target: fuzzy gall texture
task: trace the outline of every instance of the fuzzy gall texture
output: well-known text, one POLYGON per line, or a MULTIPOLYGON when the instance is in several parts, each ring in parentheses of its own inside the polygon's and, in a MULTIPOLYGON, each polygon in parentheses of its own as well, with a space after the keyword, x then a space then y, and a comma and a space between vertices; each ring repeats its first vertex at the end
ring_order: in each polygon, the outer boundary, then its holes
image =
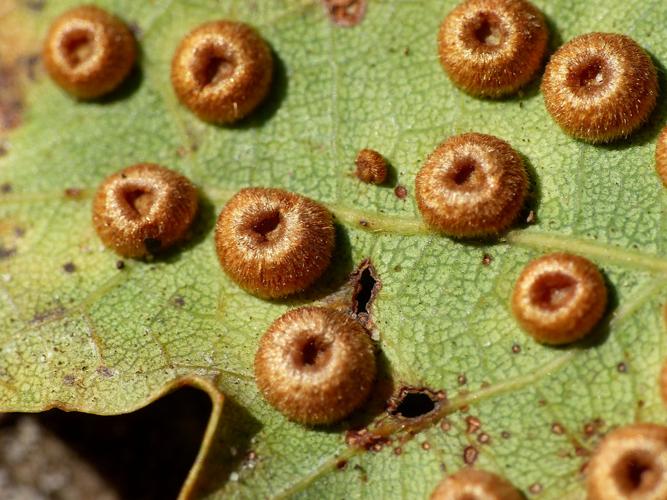
POLYGON ((555 345, 569 343, 580 339, 590 332, 603 316, 607 302, 607 289, 603 278, 597 267, 591 262, 583 257, 564 253, 553 253, 534 260, 525 267, 515 285, 511 304, 514 315, 524 330, 534 337, 538 342, 555 345))
POLYGON ((69 93, 79 98, 86 99, 96 98, 112 91, 125 79, 136 60, 136 43, 132 34, 128 28, 120 19, 97 7, 91 6, 81 6, 68 11, 56 19, 51 26, 44 43, 42 55, 45 67, 53 80, 69 93))
POLYGON ((634 40, 624 35, 607 33, 591 33, 576 37, 561 47, 550 59, 542 83, 542 89, 547 110, 564 131, 575 138, 592 143, 603 143, 626 137, 645 123, 655 107, 658 90, 657 72, 649 56, 634 40))
POLYGON ((533 79, 540 68, 546 52, 548 36, 548 30, 542 14, 530 2, 523 0, 466 0, 450 12, 441 25, 438 36, 438 47, 441 64, 453 82, 464 91, 477 96, 498 97, 514 93, 533 79))
POLYGON ((664 186, 667 187, 667 127, 664 127, 659 135, 657 140, 655 156, 656 162, 656 170, 664 186))
POLYGON ((589 500, 661 500, 667 498, 667 426, 645 423, 631 425, 616 429, 605 437, 596 450, 587 469, 587 491, 589 500))
POLYGON ((428 158, 416 177, 416 196, 419 209, 427 224, 442 233, 456 237, 472 237, 494 235, 508 228, 515 219, 523 206, 528 187, 528 179, 521 156, 507 143, 493 136, 474 133, 467 133, 450 138, 438 146, 428 158))
POLYGON ((332 216, 322 205, 308 198, 279 189, 261 188, 246 188, 238 192, 226 205, 218 217, 215 233, 216 249, 222 268, 234 281, 250 293, 266 298, 279 298, 302 291, 314 283, 324 272, 330 263, 334 247, 335 235, 332 216))
POLYGON ((244 117, 254 110, 266 96, 269 90, 273 73, 273 56, 268 45, 255 30, 246 24, 228 21, 216 21, 203 24, 188 34, 181 42, 172 60, 171 78, 174 89, 180 101, 203 120, 220 123, 232 123, 244 117))
POLYGON ((139 257, 160 252, 183 240, 196 215, 198 204, 197 191, 190 181, 180 174, 161 166, 148 163, 142 163, 124 169, 106 178, 97 191, 93 204, 93 224, 102 242, 124 257, 139 257))
POLYGON ((388 174, 388 168, 386 159, 377 151, 370 149, 363 149, 359 151, 355 161, 356 167, 355 175, 363 182, 374 184, 381 184, 385 182, 388 174))
POLYGON ((344 313, 330 309, 315 307, 305 307, 289 311, 274 322, 261 339, 254 363, 256 383, 266 400, 289 419, 307 425, 324 425, 339 421, 361 406, 369 395, 376 373, 376 362, 372 343, 368 334, 362 326, 344 313))
POLYGON ((441 481, 431 495, 430 500, 522 500, 522 496, 514 486, 506 480, 495 474, 483 470, 467 469, 463 469, 441 481))

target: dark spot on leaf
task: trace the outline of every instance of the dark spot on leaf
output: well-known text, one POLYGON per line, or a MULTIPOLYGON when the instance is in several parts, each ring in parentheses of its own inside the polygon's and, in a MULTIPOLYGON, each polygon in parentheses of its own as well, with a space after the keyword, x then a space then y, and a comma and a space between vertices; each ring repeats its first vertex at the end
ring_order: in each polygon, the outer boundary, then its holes
POLYGON ((25 229, 22 228, 18 226, 17 225, 14 229, 14 235, 18 238, 20 238, 24 236, 25 234, 25 229))
POLYGON ((400 447, 395 447, 393 451, 395 455, 399 456, 400 455, 402 454, 402 448, 400 447))
POLYGON ((0 93, 0 132, 7 131, 16 127, 20 124, 23 110, 22 92, 20 88, 20 79, 18 73, 18 64, 0 65, 0 89, 3 89, 0 93))
POLYGON ((490 265, 493 259, 492 256, 486 253, 483 256, 482 260, 482 264, 486 266, 490 265))
POLYGON ((403 186, 402 185, 398 185, 394 190, 395 196, 402 200, 406 198, 408 193, 407 189, 403 186))
POLYGON ((529 224, 533 224, 536 220, 536 216, 534 211, 532 210, 530 210, 526 219, 526 222, 529 224))
POLYGON ((63 265, 63 270, 67 273, 73 273, 76 271, 76 267, 74 263, 72 262, 68 262, 63 265))
POLYGON ((366 472, 364 468, 358 464, 357 463, 354 467, 355 470, 359 472, 361 481, 363 482, 367 482, 368 481, 368 477, 366 472))
POLYGON ((74 375, 68 374, 63 377, 63 383, 66 385, 71 386, 75 384, 76 382, 76 378, 74 375))
POLYGON ((624 362, 620 362, 617 366, 617 371, 620 373, 626 373, 627 371, 627 366, 624 362))
POLYGON ((409 418, 417 418, 428 414, 436 409, 436 405, 440 402, 434 394, 434 393, 426 389, 402 388, 399 392, 398 396, 390 402, 388 409, 389 414, 396 417, 409 418))
POLYGON ((65 198, 66 197, 70 199, 81 199, 83 194, 83 190, 79 188, 75 188, 71 187, 72 188, 66 188, 64 191, 65 198))
POLYGON ((460 386, 461 385, 465 385, 467 382, 467 378, 465 374, 459 374, 457 380, 460 386))
POLYGON ((363 228, 367 228, 369 227, 369 223, 366 220, 362 219, 359 222, 360 226, 365 227, 363 228))
POLYGON ((472 434, 477 432, 480 429, 481 425, 481 421, 476 417, 472 416, 468 416, 466 419, 467 428, 466 431, 468 434, 472 434))
POLYGON ((0 185, 0 193, 5 194, 11 193, 12 191, 12 185, 9 183, 4 183, 0 185))
POLYGON ((539 483, 532 483, 534 484, 530 485, 528 489, 530 493, 536 495, 542 492, 542 485, 539 483))
POLYGON ((552 424, 551 429, 551 430, 554 434, 561 435, 564 433, 564 429, 562 425, 560 423, 556 422, 552 424))
POLYGON ((27 8, 36 11, 40 11, 44 9, 46 2, 46 0, 23 0, 24 3, 27 8))
POLYGON ((517 344, 513 344, 512 349, 512 353, 517 354, 521 352, 521 346, 517 344))
POLYGON ((62 315, 66 311, 62 305, 55 306, 55 308, 41 312, 35 313, 31 321, 34 324, 42 322, 62 315))
POLYGON ((408 56, 410 53, 410 49, 409 47, 405 47, 403 52, 404 56, 408 56))
POLYGON ((431 447, 430 443, 425 441, 426 442, 423 442, 421 446, 423 450, 428 451, 432 448, 431 447))
POLYGON ((501 437, 504 439, 509 439, 511 437, 511 433, 507 431, 502 431, 501 433, 501 437))
POLYGON ((11 257, 15 255, 17 251, 16 248, 12 247, 10 248, 0 245, 0 260, 3 260, 11 257))
POLYGON ((185 300, 182 296, 178 295, 179 296, 175 296, 172 300, 173 304, 178 307, 183 307, 185 304, 185 300))
POLYGON ((478 450, 473 446, 469 446, 464 449, 463 456, 463 458, 464 462, 468 465, 473 465, 476 460, 478 456, 478 450))
POLYGON ((121 270, 125 268, 125 262, 122 260, 117 260, 115 264, 116 269, 121 270))
POLYGON ((451 423, 449 420, 445 419, 444 418, 441 422, 440 427, 443 432, 448 432, 450 429, 451 431, 451 423))
POLYGON ((113 376, 113 370, 112 370, 108 367, 104 366, 100 366, 96 370, 98 374, 104 377, 109 378, 113 376))
POLYGON ((367 0, 323 0, 324 7, 332 22, 339 26, 346 27, 353 27, 361 23, 365 15, 367 7, 367 0))
POLYGON ((489 444, 491 439, 489 435, 486 433, 483 432, 478 435, 478 442, 482 444, 489 444))

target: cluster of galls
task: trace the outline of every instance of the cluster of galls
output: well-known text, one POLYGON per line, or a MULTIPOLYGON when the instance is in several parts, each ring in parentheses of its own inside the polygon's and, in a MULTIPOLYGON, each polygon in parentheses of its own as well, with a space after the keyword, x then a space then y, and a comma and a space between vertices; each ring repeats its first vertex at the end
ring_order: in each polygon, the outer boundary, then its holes
MULTIPOLYGON (((376 373, 374 347, 366 328, 345 313, 322 307, 303 307, 285 313, 272 324, 261 339, 255 358, 256 383, 268 402, 292 420, 308 425, 330 424, 346 417, 368 398, 376 373)), ((277 189, 251 188, 239 191, 220 212, 215 231, 216 250, 223 271, 243 289, 262 298, 276 299, 299 293, 313 285, 329 266, 336 242, 332 216, 325 207, 307 197, 277 189)), ((542 84, 547 109, 562 128, 577 139, 604 143, 630 134, 645 122, 657 103, 657 75, 650 58, 636 42, 623 35, 594 33, 577 37, 559 49, 549 61, 542 84)), ((530 184, 522 156, 501 138, 469 132, 446 140, 433 151, 416 177, 416 202, 428 226, 455 238, 491 237, 509 228, 522 209, 530 184)), ((467 0, 454 9, 442 23, 438 37, 441 63, 455 84, 474 96, 499 97, 516 92, 536 76, 546 55, 548 31, 542 14, 526 0, 467 0)), ((182 40, 172 60, 172 83, 179 100, 204 120, 229 124, 250 114, 268 94, 273 72, 273 57, 267 44, 249 25, 220 20, 199 26, 182 40)), ((187 178, 166 168, 149 163, 135 165, 111 175, 99 187, 93 206, 93 223, 103 243, 125 257, 142 257, 161 252, 186 239, 198 209, 197 190, 187 178)), ((528 264, 515 284, 510 306, 519 324, 539 342, 563 345, 580 339, 593 330, 604 314, 608 298, 604 279, 594 264, 581 257, 563 253, 544 256, 528 264)), ((64 14, 52 24, 44 48, 44 64, 54 80, 70 93, 86 100, 113 91, 126 77, 136 60, 136 43, 129 29, 117 18, 96 7, 80 7, 64 14)), ((588 469, 588 491, 590 499, 667 498, 667 428, 645 423, 620 429, 605 437, 588 469)), ((464 470, 445 479, 432 494, 433 499, 487 498, 511 500, 522 496, 507 480, 485 471, 464 470)), ((365 183, 382 184, 387 178, 388 164, 379 152, 363 148, 356 157, 356 176, 365 183)), ((667 186, 667 128, 660 136, 656 152, 656 168, 667 186)), ((667 401, 667 364, 661 382, 667 401)))
MULTIPOLYGON (((623 35, 607 33, 590 33, 575 38, 561 47, 551 58, 546 67, 542 85, 545 102, 548 111, 565 132, 578 139, 594 143, 607 142, 628 136, 645 122, 655 107, 658 89, 657 72, 648 54, 632 39, 623 35)), ((472 95, 486 97, 500 97, 514 93, 531 81, 539 72, 547 50, 548 29, 541 13, 527 0, 467 0, 452 10, 442 23, 437 39, 442 66, 455 84, 472 95)))

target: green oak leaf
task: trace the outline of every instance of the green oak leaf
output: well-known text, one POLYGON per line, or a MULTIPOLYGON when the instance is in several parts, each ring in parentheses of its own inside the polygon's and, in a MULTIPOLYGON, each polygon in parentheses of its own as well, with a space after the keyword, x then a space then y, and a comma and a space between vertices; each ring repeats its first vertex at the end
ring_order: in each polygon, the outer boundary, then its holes
MULTIPOLYGON (((667 295, 667 195, 654 171, 654 142, 665 116, 664 98, 647 126, 630 140, 600 147, 577 142, 564 135, 546 113, 537 81, 515 98, 496 101, 473 99, 453 87, 438 64, 435 38, 439 24, 455 0, 371 0, 364 21, 353 29, 335 26, 317 0, 95 0, 136 26, 142 51, 138 69, 118 93, 94 103, 73 101, 39 71, 29 90, 24 123, 9 136, 0 169, 0 297, 0 411, 38 412, 51 407, 101 414, 127 413, 186 383, 206 390, 214 400, 214 410, 200 454, 182 496, 257 498, 426 498, 444 474, 470 463, 504 475, 531 498, 583 498, 584 467, 601 436, 615 426, 637 421, 667 421, 656 383, 666 345, 661 309, 667 295), (258 339, 273 320, 297 304, 328 303, 348 307, 353 299, 347 276, 365 259, 370 259, 381 284, 370 314, 382 368, 373 402, 350 420, 329 429, 308 429, 290 422, 265 403, 253 383, 253 359, 258 339), (314 290, 288 301, 264 301, 245 293, 222 273, 215 256, 212 227, 217 213, 234 192, 244 186, 273 186, 301 193, 327 204, 337 218, 338 243, 333 267, 314 290), (414 202, 414 177, 427 155, 445 137, 470 130, 498 135, 523 153, 532 169, 534 224, 521 224, 495 243, 458 243, 426 230, 414 202), (177 103, 169 79, 171 57, 180 38, 198 23, 222 17, 255 24, 277 56, 276 80, 268 101, 250 118, 230 128, 204 124, 177 103), (126 261, 123 270, 116 269, 117 256, 102 246, 91 224, 91 195, 104 177, 124 166, 143 161, 156 162, 185 173, 199 188, 204 206, 189 244, 152 261, 126 261), (525 262, 556 249, 588 256, 603 269, 611 292, 611 307, 594 341, 557 349, 538 345, 519 330, 507 305, 513 284, 525 262), (447 394, 426 417, 401 422, 383 412, 382 403, 390 392, 405 386, 427 388, 447 394), (381 151, 395 168, 392 187, 365 186, 350 176, 356 152, 365 146, 381 151), (345 437, 347 429, 368 425, 375 439, 366 448, 345 437), (407 197, 400 199, 393 190, 398 184, 407 188, 407 197)), ((622 32, 636 39, 658 61, 667 61, 667 8, 662 0, 534 0, 550 21, 552 48, 579 34, 592 31, 622 32)), ((38 41, 56 15, 79 2, 54 0, 23 8, 38 41)))

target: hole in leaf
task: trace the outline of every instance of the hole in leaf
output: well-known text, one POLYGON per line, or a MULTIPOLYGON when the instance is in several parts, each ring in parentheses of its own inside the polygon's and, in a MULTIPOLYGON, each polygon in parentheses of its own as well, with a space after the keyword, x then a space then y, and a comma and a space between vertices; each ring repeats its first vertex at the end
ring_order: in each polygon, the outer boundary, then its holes
POLYGON ((429 413, 435 409, 436 402, 429 394, 424 391, 414 390, 402 390, 400 398, 393 409, 389 411, 391 415, 407 418, 415 418, 420 417, 429 413))
POLYGON ((369 260, 364 260, 358 269, 356 275, 356 283, 353 296, 353 309, 356 314, 367 313, 370 305, 377 291, 378 281, 375 274, 375 270, 369 260))

